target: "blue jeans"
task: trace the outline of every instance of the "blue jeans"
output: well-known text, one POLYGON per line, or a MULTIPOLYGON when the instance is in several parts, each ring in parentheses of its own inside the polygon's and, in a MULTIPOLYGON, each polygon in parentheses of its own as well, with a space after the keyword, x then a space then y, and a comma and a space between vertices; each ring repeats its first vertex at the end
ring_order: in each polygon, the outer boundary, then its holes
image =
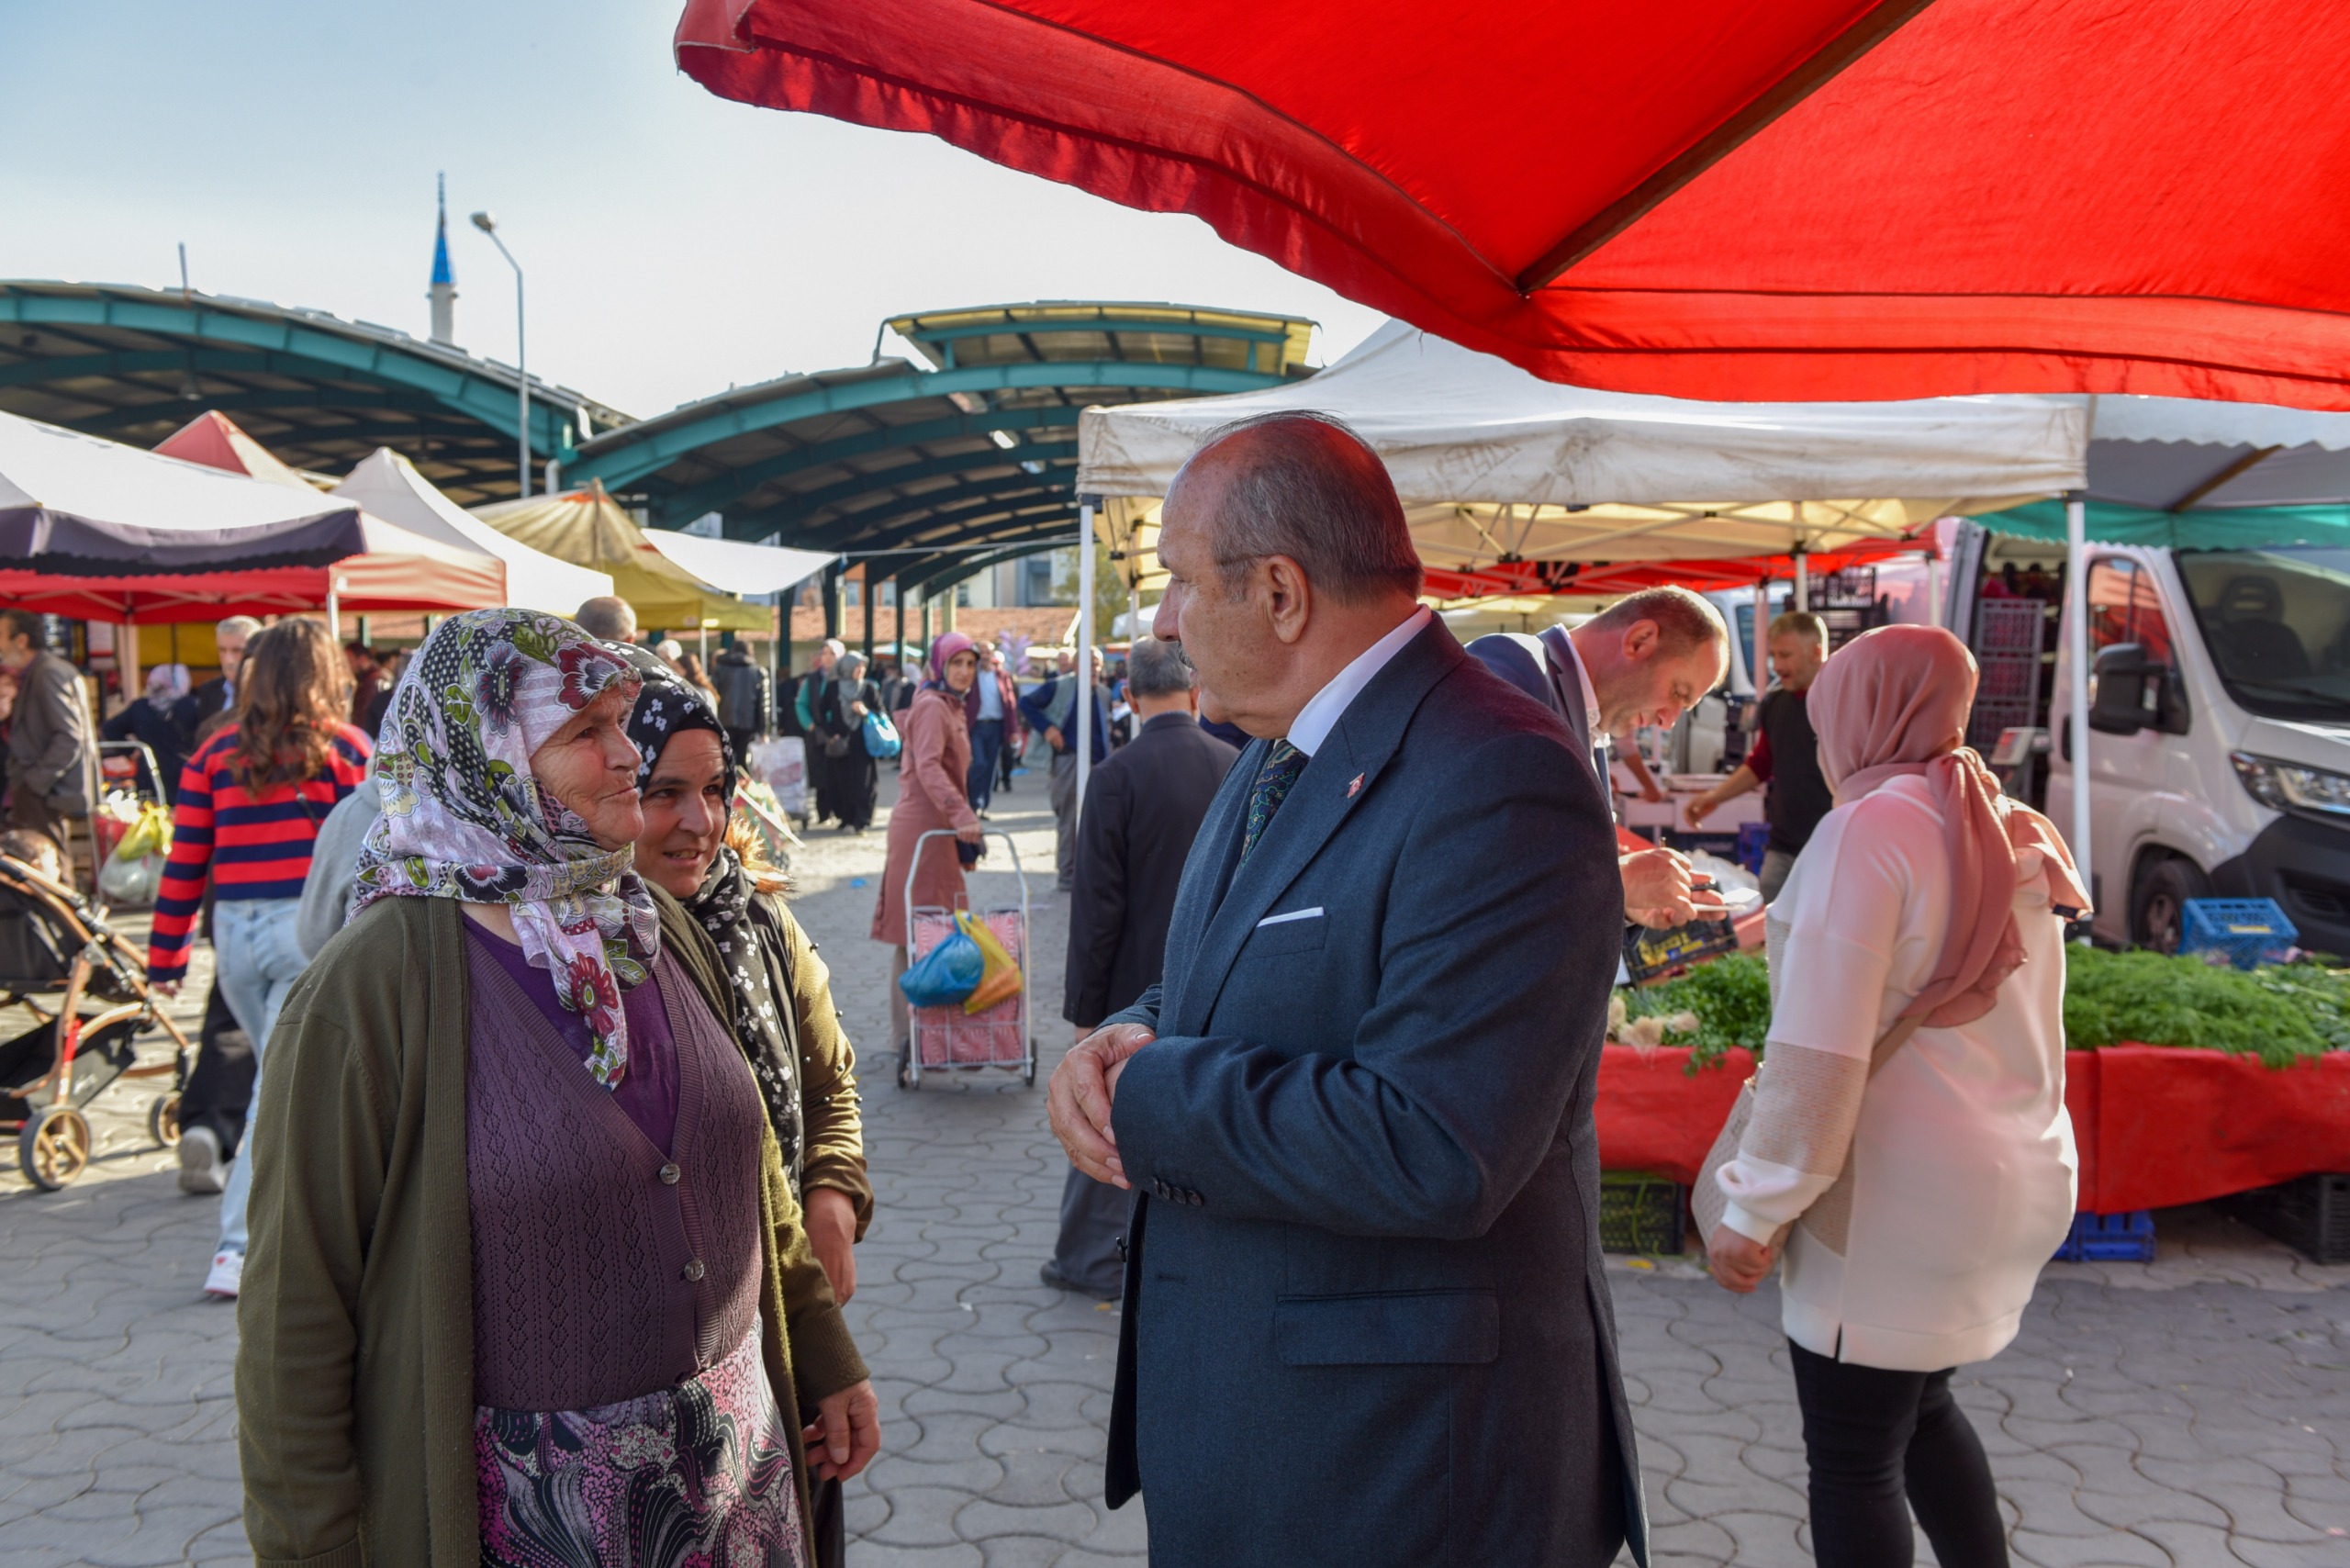
MULTIPOLYGON (((257 1111, 266 1046, 288 991, 308 965, 296 935, 299 899, 216 901, 213 917, 217 982, 227 1004, 252 1045, 254 1068, 253 1103, 257 1111)), ((248 1135, 231 1166, 222 1197, 220 1249, 243 1252, 247 1244, 247 1207, 256 1141, 252 1135, 254 1118, 249 1112, 248 1135)))
POLYGON ((989 808, 996 783, 998 760, 1005 741, 1006 721, 999 720, 976 722, 971 727, 972 757, 967 775, 967 794, 975 812, 989 808))

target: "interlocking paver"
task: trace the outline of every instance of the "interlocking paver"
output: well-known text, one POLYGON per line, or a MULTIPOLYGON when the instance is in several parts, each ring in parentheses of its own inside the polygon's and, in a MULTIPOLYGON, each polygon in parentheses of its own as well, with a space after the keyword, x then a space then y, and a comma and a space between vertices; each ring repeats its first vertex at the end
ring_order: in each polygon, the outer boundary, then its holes
MULTIPOLYGON (((1003 1072, 929 1080, 918 1093, 894 1089, 887 1052, 888 951, 867 940, 884 838, 815 833, 796 861, 799 914, 820 943, 862 1067, 878 1216, 859 1254, 859 1291, 848 1308, 884 1406, 885 1457, 847 1489, 856 1568, 1131 1568, 1146 1551, 1142 1506, 1109 1512, 1101 1500, 1117 1313, 1042 1287, 1035 1271, 1051 1249, 1064 1164, 1045 1126, 1042 1080, 1069 1039, 1057 1017, 1067 906, 1051 892, 1051 823, 1034 775, 997 810, 1031 867, 1041 1081, 1032 1091, 1003 1072)), ((2203 1210, 2164 1215, 2161 1262, 2052 1267, 2015 1347, 1954 1382, 1992 1459, 2018 1562, 2038 1567, 2350 1564, 2350 1269, 2321 1269, 2203 1210)), ((230 1389, 234 1314, 199 1297, 216 1205, 178 1193, 171 1159, 146 1143, 147 1086, 118 1086, 93 1108, 100 1158, 75 1189, 45 1195, 0 1172, 0 1556, 11 1566, 250 1562, 241 1523, 230 1389)), ((1734 1299, 1709 1284, 1693 1260, 1612 1260, 1609 1270, 1661 1567, 1808 1562, 1800 1424, 1773 1291, 1734 1299)), ((974 883, 982 902, 1009 885, 999 846, 974 883)), ((201 968, 175 1006, 192 1031, 207 977, 201 968)))

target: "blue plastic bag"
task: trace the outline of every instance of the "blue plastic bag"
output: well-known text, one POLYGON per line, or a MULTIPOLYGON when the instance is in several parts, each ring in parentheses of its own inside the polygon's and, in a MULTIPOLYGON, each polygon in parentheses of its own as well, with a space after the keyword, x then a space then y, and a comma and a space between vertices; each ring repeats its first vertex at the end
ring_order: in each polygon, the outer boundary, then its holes
POLYGON ((867 754, 874 757, 885 759, 898 756, 902 744, 899 734, 887 715, 875 711, 867 712, 863 721, 863 738, 867 754))
POLYGON ((984 976, 985 959, 978 945, 957 928, 899 978, 899 986, 910 1003, 916 1007, 958 1005, 977 989, 984 976))

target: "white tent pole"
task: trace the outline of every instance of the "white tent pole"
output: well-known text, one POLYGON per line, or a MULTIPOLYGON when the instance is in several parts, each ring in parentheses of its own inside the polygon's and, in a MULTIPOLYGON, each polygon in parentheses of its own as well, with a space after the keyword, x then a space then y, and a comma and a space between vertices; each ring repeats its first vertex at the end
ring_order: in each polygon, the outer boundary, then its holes
POLYGON ((326 601, 326 610, 330 635, 339 648, 341 643, 339 601, 339 590, 341 585, 340 579, 330 577, 326 601))
POLYGON ((118 628, 118 666, 122 694, 126 704, 139 700, 142 694, 139 627, 127 619, 118 628))
POLYGON ((1080 537, 1079 544, 1078 596, 1080 600, 1075 644, 1075 675, 1078 699, 1070 712, 1076 729, 1076 806, 1072 818, 1080 821, 1092 762, 1091 750, 1092 684, 1091 675, 1094 588, 1094 498, 1080 497, 1080 537))
POLYGON ((1791 552, 1794 567, 1794 594, 1793 608, 1798 611, 1807 611, 1810 609, 1807 559, 1806 550, 1798 543, 1791 552))
POLYGON ((1940 554, 1929 555, 1926 562, 1927 580, 1927 599, 1924 624, 1940 628, 1942 623, 1942 589, 1940 554))
POLYGON ((2088 644, 2086 601, 2086 503, 2082 491, 2066 492, 2067 565, 2065 615, 2068 664, 2068 725, 2071 738, 2072 817, 2071 848, 2083 887, 2088 890, 2093 901, 2098 897, 2091 867, 2091 804, 2088 711, 2088 644))
POLYGON ((1766 577, 1758 580, 1755 588, 1752 648, 1752 675, 1755 697, 1759 700, 1766 690, 1768 677, 1767 638, 1770 579, 1766 577))

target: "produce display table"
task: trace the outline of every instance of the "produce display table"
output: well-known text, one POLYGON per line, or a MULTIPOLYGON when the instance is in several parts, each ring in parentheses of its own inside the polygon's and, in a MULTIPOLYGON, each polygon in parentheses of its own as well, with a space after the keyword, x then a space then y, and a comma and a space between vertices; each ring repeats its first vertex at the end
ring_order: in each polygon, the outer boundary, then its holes
MULTIPOLYGON (((2067 1053, 2066 1093, 2080 1159, 2080 1210, 2109 1215, 2199 1202, 2321 1171, 2350 1171, 2350 1052, 2281 1070, 2218 1052, 2143 1045, 2067 1053)), ((1603 1169, 1649 1171, 1690 1184, 1754 1061, 1750 1052, 1734 1048, 1718 1066, 1687 1074, 1688 1048, 1662 1047, 1650 1053, 1613 1045, 1603 1047, 1595 1110, 1603 1169)))

